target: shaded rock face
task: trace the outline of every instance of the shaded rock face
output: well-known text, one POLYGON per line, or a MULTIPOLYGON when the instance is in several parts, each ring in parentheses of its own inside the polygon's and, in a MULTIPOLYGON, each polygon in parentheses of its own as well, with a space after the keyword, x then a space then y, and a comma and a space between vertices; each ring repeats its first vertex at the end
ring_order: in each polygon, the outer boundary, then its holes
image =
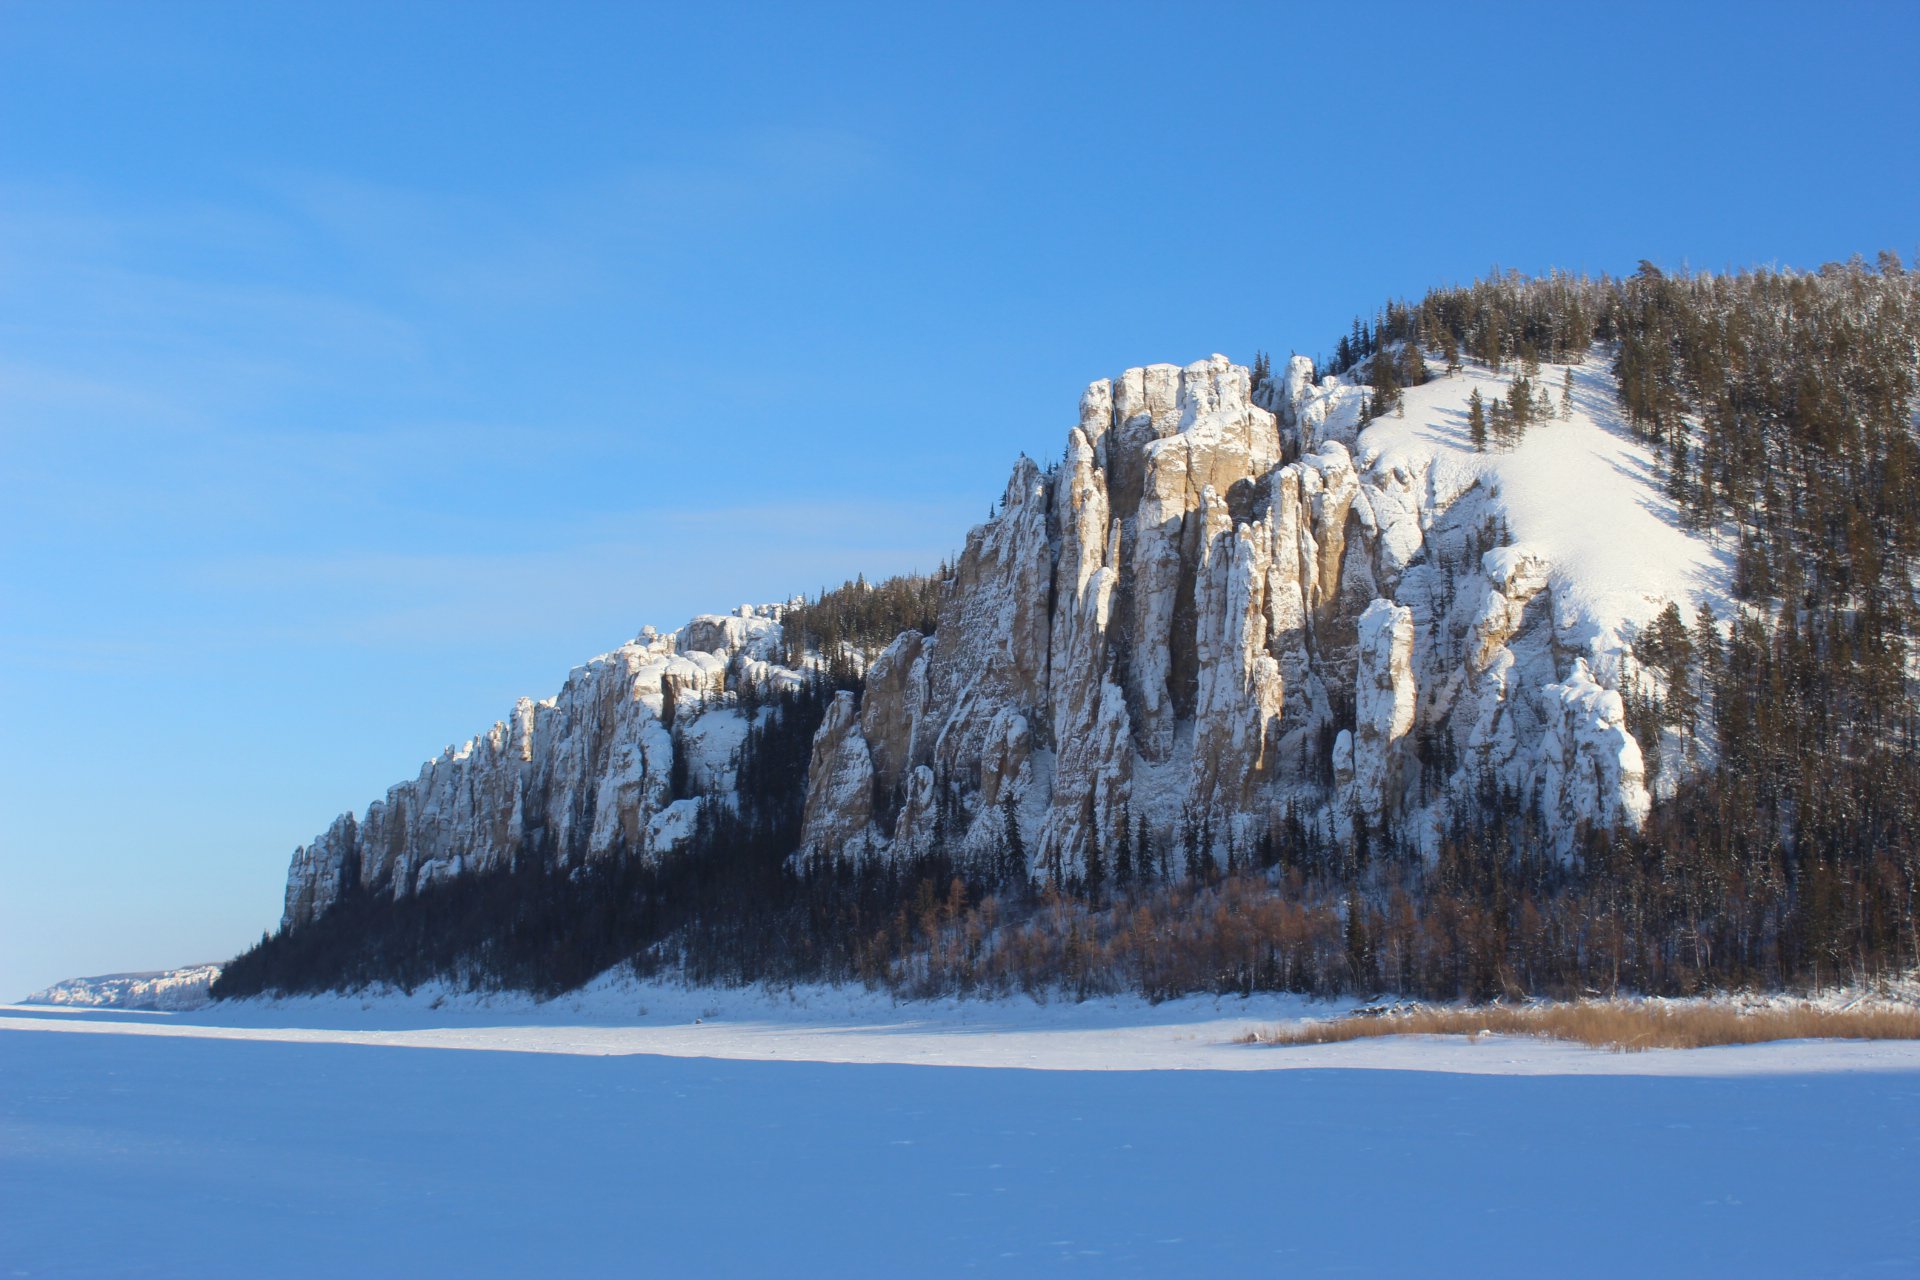
POLYGON ((673 793, 676 754, 692 787, 730 788, 732 758, 748 722, 729 692, 750 684, 763 688, 804 678, 779 666, 778 605, 696 618, 680 632, 663 636, 651 632, 574 670, 557 696, 543 701, 521 699, 507 719, 426 764, 416 779, 395 786, 360 817, 345 813, 311 843, 295 851, 289 873, 282 927, 310 921, 353 887, 404 897, 438 879, 535 857, 558 867, 610 856, 653 856, 691 830, 691 802, 673 793))
POLYGON ((1453 803, 1485 770, 1523 794, 1538 794, 1568 841, 1579 823, 1639 822, 1647 806, 1639 758, 1612 696, 1580 661, 1555 649, 1548 563, 1524 547, 1497 547, 1495 505, 1475 483, 1419 457, 1354 457, 1361 389, 1314 373, 1300 356, 1255 395, 1246 370, 1218 356, 1192 365, 1138 368, 1087 388, 1061 462, 1047 473, 1025 459, 1014 469, 1000 514, 969 534, 932 636, 903 635, 874 668, 857 715, 834 716, 816 743, 805 852, 882 856, 925 850, 937 814, 952 848, 985 855, 1004 847, 1008 814, 1018 823, 1036 875, 1080 875, 1089 848, 1144 828, 1155 847, 1178 847, 1199 830, 1222 861, 1273 832, 1290 805, 1335 838, 1388 827, 1432 849, 1453 803), (851 798, 863 753, 872 799, 851 798))
POLYGON ((875 770, 870 745, 862 730, 856 698, 850 690, 837 693, 815 737, 808 777, 807 803, 803 819, 803 846, 810 849, 841 849, 865 844, 872 832, 875 770))
POLYGON ((927 698, 927 665, 924 659, 925 639, 917 632, 905 632, 878 657, 866 673, 866 687, 873 695, 865 699, 858 728, 870 751, 874 785, 889 795, 898 789, 907 771, 916 763, 914 733, 922 717, 927 698))

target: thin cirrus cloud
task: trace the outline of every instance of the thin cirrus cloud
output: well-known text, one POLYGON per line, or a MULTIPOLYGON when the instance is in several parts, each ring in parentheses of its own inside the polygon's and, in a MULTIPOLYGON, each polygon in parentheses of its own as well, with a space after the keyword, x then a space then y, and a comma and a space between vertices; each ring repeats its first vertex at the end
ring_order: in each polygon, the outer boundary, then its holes
POLYGON ((314 378, 318 370, 366 361, 391 370, 423 361, 441 308, 476 308, 497 312, 612 297, 637 310, 663 294, 661 275, 684 269, 757 222, 786 221, 859 193, 883 171, 880 148, 858 135, 833 130, 774 129, 709 140, 678 158, 580 178, 536 192, 430 190, 343 174, 292 170, 260 174, 233 186, 225 195, 119 207, 111 195, 67 184, 7 184, 0 228, 0 326, 53 372, 113 356, 117 376, 138 380, 170 374, 194 398, 229 404, 247 389, 314 378))
POLYGON ((292 220, 362 266, 389 266, 417 296, 442 304, 506 307, 557 303, 614 289, 645 299, 648 263, 672 263, 722 243, 758 222, 780 219, 856 194, 881 173, 883 156, 877 144, 857 134, 827 129, 762 129, 682 148, 684 155, 572 181, 537 193, 433 191, 334 173, 280 171, 261 179, 292 220))
MULTIPOLYGON (((851 191, 878 171, 878 150, 854 134, 774 129, 711 144, 684 158, 509 202, 313 173, 276 175, 225 206, 205 199, 128 211, 68 186, 9 186, 0 240, 0 328, 13 347, 0 372, 7 408, 0 435, 23 509, 115 528, 174 499, 185 528, 203 522, 215 500, 242 514, 260 504, 310 511, 315 495, 358 471, 370 492, 513 465, 539 475, 543 462, 583 453, 686 452, 672 433, 725 406, 762 418, 782 411, 777 399, 715 352, 670 352, 636 342, 628 353, 507 350, 486 369, 449 355, 481 311, 523 326, 528 306, 562 307, 593 299, 616 314, 585 332, 673 321, 650 295, 675 292, 661 280, 751 219, 772 219, 851 191), (504 394, 521 424, 492 430, 473 424, 493 395, 504 394), (635 421, 635 393, 658 394, 651 421, 635 421)), ((569 315, 574 332, 597 313, 569 315)))
POLYGON ((145 213, 117 211, 106 196, 85 200, 69 190, 13 189, 10 212, 0 215, 0 241, 9 246, 0 262, 0 329, 10 342, 9 382, 34 394, 7 416, 10 436, 44 425, 71 430, 67 415, 95 410, 103 390, 144 400, 147 413, 88 415, 85 429, 104 433, 181 423, 214 411, 229 413, 318 382, 345 365, 389 367, 416 361, 422 348, 419 327, 396 311, 285 268, 287 231, 265 215, 198 204, 145 213))

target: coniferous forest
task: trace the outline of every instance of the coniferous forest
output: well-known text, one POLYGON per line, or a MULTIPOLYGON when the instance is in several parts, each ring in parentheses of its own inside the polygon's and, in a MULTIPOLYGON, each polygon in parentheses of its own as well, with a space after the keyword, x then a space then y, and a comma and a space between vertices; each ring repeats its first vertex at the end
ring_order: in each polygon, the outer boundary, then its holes
POLYGON ((947 574, 845 585, 787 614, 787 660, 827 654, 807 687, 765 695, 741 755, 737 795, 706 799, 695 836, 656 864, 618 859, 549 872, 545 861, 444 881, 406 899, 350 893, 313 925, 270 936, 228 965, 217 996, 440 980, 557 994, 617 964, 702 982, 860 981, 908 993, 1135 990, 1157 998, 1195 991, 1389 992, 1426 997, 1645 992, 1862 981, 1920 964, 1920 678, 1915 659, 1920 543, 1920 278, 1885 254, 1804 273, 1668 274, 1645 263, 1629 278, 1500 275, 1386 306, 1342 335, 1320 369, 1366 379, 1374 415, 1392 411, 1403 388, 1467 362, 1516 374, 1513 397, 1475 408, 1475 446, 1499 449, 1553 415, 1565 392, 1538 379, 1540 363, 1607 358, 1628 420, 1656 452, 1661 482, 1692 527, 1734 549, 1737 608, 1730 617, 1672 606, 1636 638, 1627 722, 1664 784, 1642 830, 1583 830, 1575 858, 1555 856, 1534 799, 1486 780, 1461 804, 1435 858, 1364 822, 1343 842, 1299 811, 1222 866, 1191 836, 1168 848, 1123 823, 1076 878, 1030 879, 1017 825, 997 852, 967 858, 941 849, 908 864, 818 859, 795 866, 811 741, 836 690, 861 688, 863 661, 905 627, 931 632, 947 574))

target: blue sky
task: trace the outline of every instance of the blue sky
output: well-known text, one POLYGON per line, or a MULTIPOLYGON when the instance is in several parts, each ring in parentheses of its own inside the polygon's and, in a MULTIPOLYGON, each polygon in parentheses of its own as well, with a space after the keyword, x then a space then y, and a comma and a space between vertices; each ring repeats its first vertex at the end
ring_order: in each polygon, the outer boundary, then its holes
POLYGON ((646 624, 937 562, 987 510, 1016 454, 1056 455, 1084 383, 1134 363, 1326 348, 1357 311, 1489 268, 1802 265, 1893 247, 1910 260, 1919 237, 1913 6, 919 6, 359 5, 0 3, 0 690, 11 722, 0 752, 0 998, 70 975, 222 958, 274 924, 289 851, 328 823, 646 624))

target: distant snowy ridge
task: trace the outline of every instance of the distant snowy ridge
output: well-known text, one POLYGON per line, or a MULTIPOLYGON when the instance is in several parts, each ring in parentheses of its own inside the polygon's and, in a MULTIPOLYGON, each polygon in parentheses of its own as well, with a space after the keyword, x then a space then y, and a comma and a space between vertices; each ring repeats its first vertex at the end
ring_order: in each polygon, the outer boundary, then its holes
POLYGON ((170 970, 106 975, 68 979, 26 997, 21 1003, 28 1004, 133 1010, 182 1011, 198 1009, 209 1003, 209 987, 222 971, 219 964, 201 964, 170 970))
MULTIPOLYGON (((866 671, 864 694, 841 692, 815 736, 798 857, 906 858, 938 845, 976 856, 1022 848, 1035 875, 1069 881, 1086 873, 1088 852, 1138 835, 1177 876, 1196 856, 1229 866, 1293 823, 1340 841, 1367 830, 1432 853, 1458 805, 1489 778, 1537 809, 1565 852, 1582 826, 1640 825, 1652 803, 1642 746, 1627 730, 1621 693, 1636 676, 1631 639, 1665 605, 1725 604, 1726 553, 1683 525, 1620 411, 1601 350, 1577 366, 1544 365, 1537 385, 1566 388, 1564 410, 1507 448, 1476 450, 1467 431, 1470 398, 1506 396, 1514 377, 1471 367, 1407 388, 1394 415, 1363 421, 1369 390, 1357 375, 1319 377, 1302 356, 1261 384, 1225 357, 1132 369, 1088 387, 1058 465, 1019 460, 995 517, 972 531, 944 589, 933 633, 903 632, 866 671)), ((727 796, 760 693, 808 678, 783 664, 782 606, 745 607, 640 638, 573 671, 556 698, 523 701, 489 732, 445 752, 358 817, 348 813, 292 857, 282 926, 302 925, 355 888, 402 898, 437 880, 534 856, 560 868, 604 857, 657 857, 691 833, 702 792, 727 796)))

